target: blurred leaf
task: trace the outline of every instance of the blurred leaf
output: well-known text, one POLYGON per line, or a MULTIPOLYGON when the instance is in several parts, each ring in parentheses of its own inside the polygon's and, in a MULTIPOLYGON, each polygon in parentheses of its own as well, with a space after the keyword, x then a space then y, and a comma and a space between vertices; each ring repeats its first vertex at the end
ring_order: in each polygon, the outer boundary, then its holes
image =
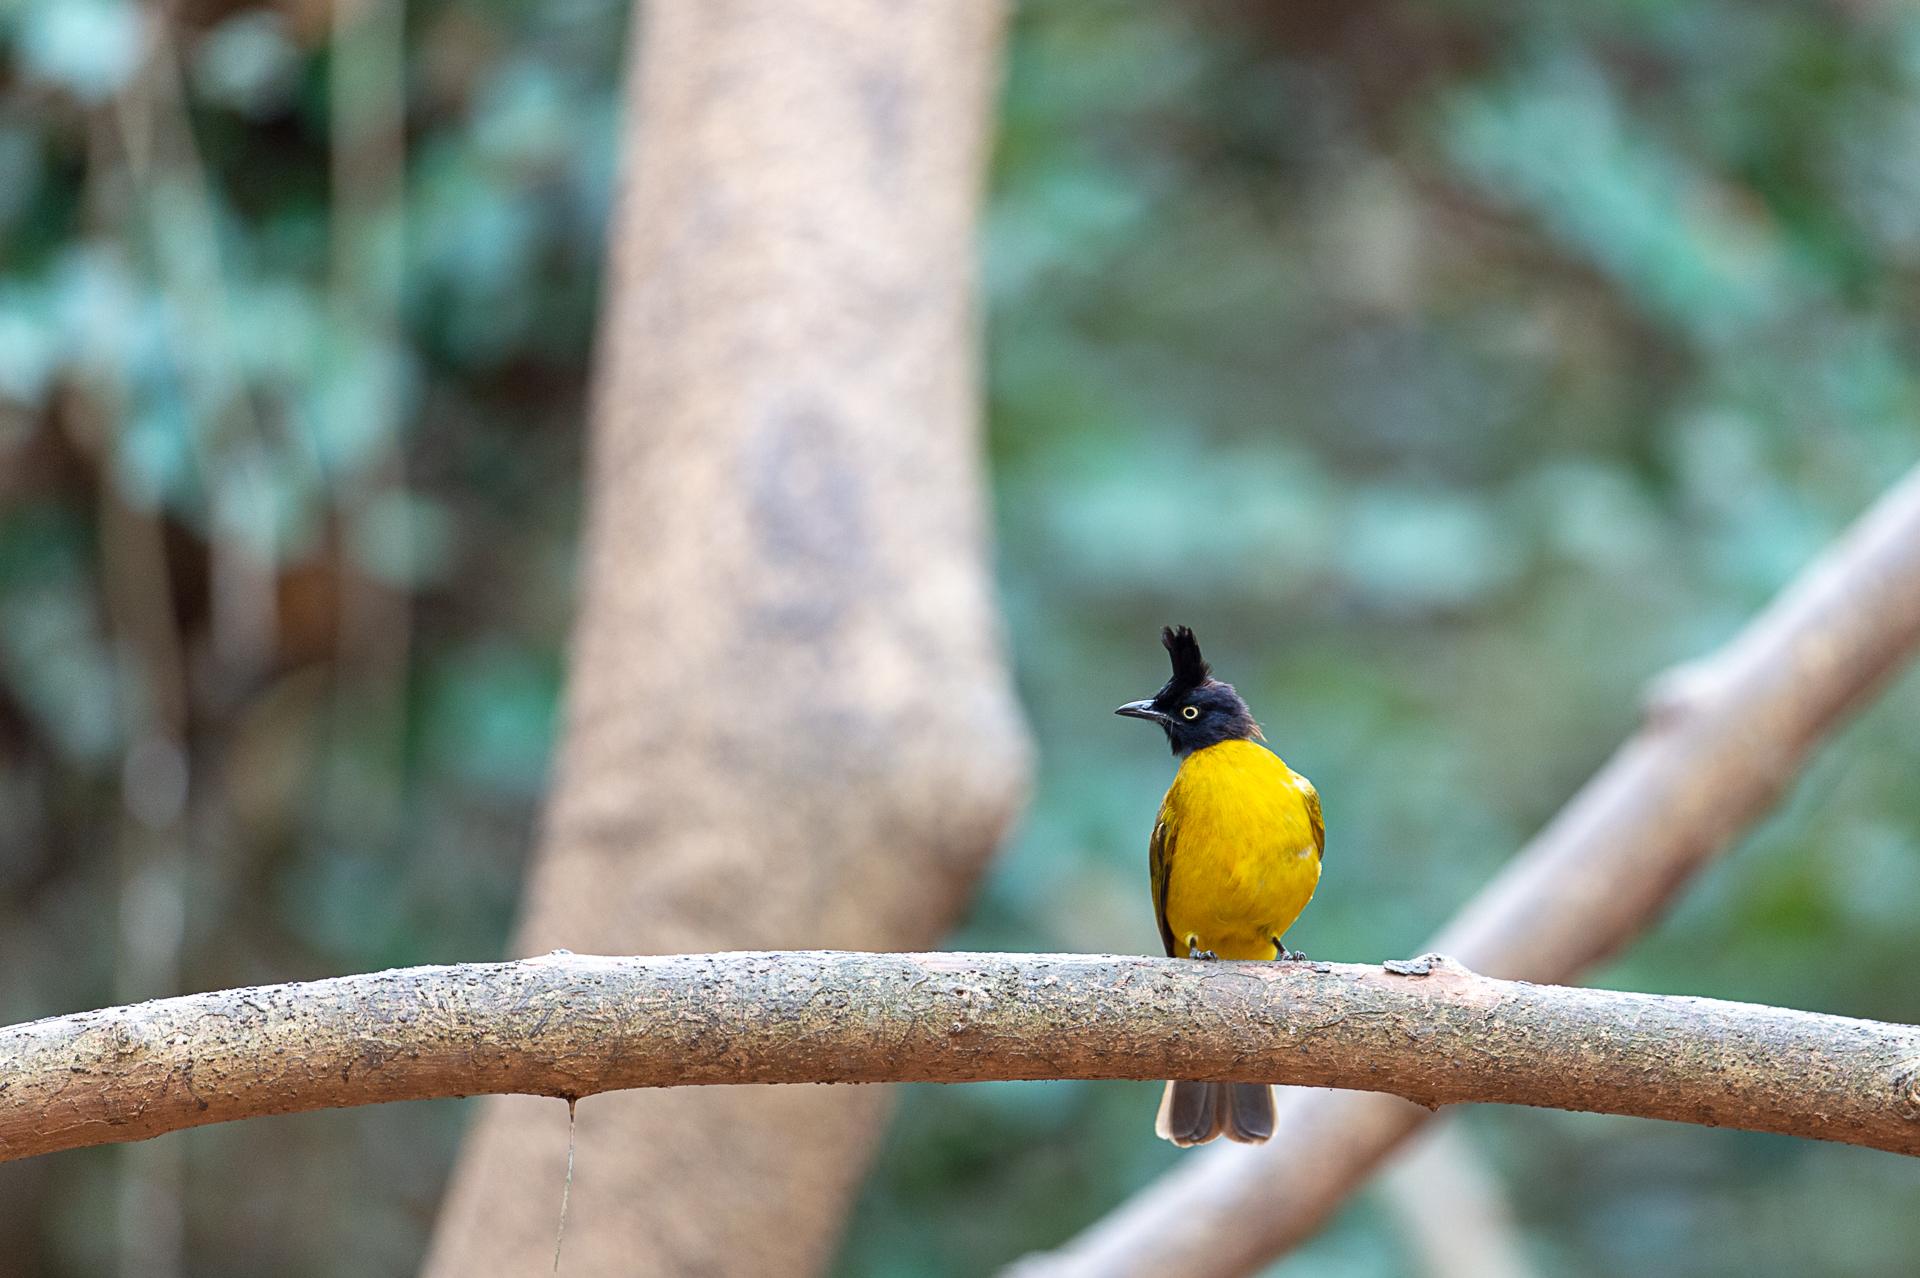
POLYGON ((354 523, 354 551, 360 565, 380 579, 402 588, 418 588, 443 578, 450 565, 456 536, 451 513, 441 504, 421 495, 400 491, 388 491, 370 501, 354 523))
POLYGON ((0 675, 33 717, 36 728, 73 764, 96 767, 105 764, 119 742, 119 700, 122 690, 115 665, 90 608, 90 593, 74 558, 71 532, 56 519, 28 517, 0 522, 0 675))
POLYGON ((558 691, 556 671, 522 654, 493 644, 467 651, 442 665, 430 683, 426 707, 424 753, 432 764, 489 793, 506 796, 534 795, 542 789, 557 707, 558 691))
POLYGON ((1776 317, 1797 283, 1769 229, 1750 207, 1624 119, 1606 76, 1574 49, 1558 48, 1491 91, 1465 93, 1453 104, 1445 126, 1456 161, 1500 198, 1541 218, 1549 231, 1611 276, 1652 314, 1705 342, 1721 342, 1776 317))
POLYGON ((140 11, 127 0, 24 0, 24 6, 14 17, 22 63, 29 71, 86 101, 98 102, 118 91, 135 71, 142 51, 145 27, 140 11))
POLYGON ((246 9, 227 18, 202 37, 194 51, 192 66, 195 90, 202 99, 225 105, 249 117, 262 118, 279 113, 290 104, 298 81, 300 50, 289 37, 282 14, 268 9, 246 9))
POLYGON ((0 234, 5 233, 30 205, 38 192, 43 176, 42 156, 39 141, 29 129, 0 123, 0 234))
POLYGON ((62 348, 44 300, 38 293, 0 285, 0 396, 24 405, 36 405, 43 399, 57 368, 62 348))
POLYGON ((1464 607, 1512 581, 1525 565, 1526 548, 1519 545, 1493 514, 1469 498, 1447 493, 1376 489, 1361 495, 1351 512, 1343 540, 1341 562, 1352 592, 1372 606, 1393 611, 1464 607))
POLYGON ((392 444, 398 424, 409 410, 414 387, 412 367, 406 353, 392 345, 356 333, 336 332, 317 359, 299 401, 299 420, 320 468, 341 482, 392 444))
POLYGON ((151 395, 124 420, 115 442, 115 478, 125 496, 136 507, 149 510, 186 501, 197 473, 193 428, 186 407, 175 395, 151 395))

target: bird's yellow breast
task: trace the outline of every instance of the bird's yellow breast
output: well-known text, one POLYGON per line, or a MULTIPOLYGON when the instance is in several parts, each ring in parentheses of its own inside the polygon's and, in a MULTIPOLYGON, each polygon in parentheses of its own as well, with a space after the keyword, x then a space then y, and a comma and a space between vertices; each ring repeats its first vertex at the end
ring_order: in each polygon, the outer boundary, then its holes
POLYGON ((1320 876, 1321 860, 1316 828, 1317 798, 1311 785, 1271 752, 1254 742, 1234 740, 1199 749, 1185 759, 1159 812, 1166 859, 1165 920, 1182 954, 1190 937, 1222 958, 1274 958, 1276 942, 1310 901, 1320 876))

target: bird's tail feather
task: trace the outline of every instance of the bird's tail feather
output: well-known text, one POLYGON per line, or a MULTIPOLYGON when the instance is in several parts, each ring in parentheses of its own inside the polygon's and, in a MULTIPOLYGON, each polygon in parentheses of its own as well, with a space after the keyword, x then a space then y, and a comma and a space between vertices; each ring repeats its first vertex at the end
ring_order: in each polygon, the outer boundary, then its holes
POLYGON ((1274 1106, 1271 1087, 1263 1084, 1195 1082, 1182 1080, 1167 1083, 1156 1121, 1156 1134, 1183 1148, 1205 1143, 1222 1134, 1237 1142, 1255 1144, 1267 1141, 1274 1129, 1274 1106))

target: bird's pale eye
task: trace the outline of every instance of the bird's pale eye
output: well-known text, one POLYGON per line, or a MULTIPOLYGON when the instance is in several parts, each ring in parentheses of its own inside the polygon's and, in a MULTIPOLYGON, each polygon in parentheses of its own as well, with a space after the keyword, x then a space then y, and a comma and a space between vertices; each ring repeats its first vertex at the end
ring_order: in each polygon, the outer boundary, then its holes
POLYGON ((1196 719, 1199 713, 1198 708, 1192 705, 1188 705, 1182 709, 1181 713, 1183 718, 1190 721, 1196 719))

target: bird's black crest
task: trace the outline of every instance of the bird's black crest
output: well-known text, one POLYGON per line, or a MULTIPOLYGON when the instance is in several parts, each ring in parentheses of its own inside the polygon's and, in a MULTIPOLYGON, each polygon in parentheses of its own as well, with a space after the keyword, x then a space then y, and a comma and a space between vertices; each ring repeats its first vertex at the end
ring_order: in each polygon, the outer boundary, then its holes
POLYGON ((1162 627, 1162 642, 1170 657, 1172 666, 1172 677, 1160 696, 1180 696, 1192 691, 1208 681, 1211 676, 1210 667, 1203 657, 1195 636, 1189 627, 1162 627))

